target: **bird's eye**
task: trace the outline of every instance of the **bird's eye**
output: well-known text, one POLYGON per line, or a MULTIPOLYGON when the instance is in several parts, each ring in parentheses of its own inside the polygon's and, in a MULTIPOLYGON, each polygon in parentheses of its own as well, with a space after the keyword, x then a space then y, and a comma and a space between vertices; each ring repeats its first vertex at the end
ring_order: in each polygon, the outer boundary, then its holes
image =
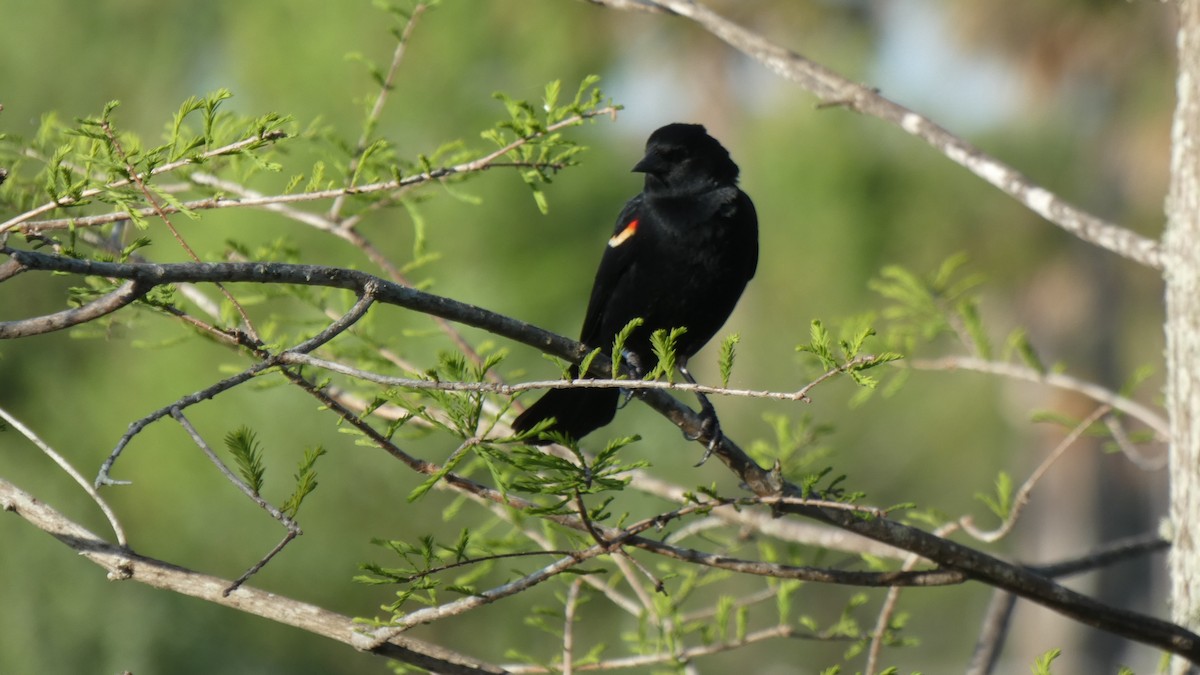
POLYGON ((686 158, 685 153, 682 148, 674 147, 667 147, 662 152, 662 157, 667 161, 673 163, 677 163, 682 161, 686 158))

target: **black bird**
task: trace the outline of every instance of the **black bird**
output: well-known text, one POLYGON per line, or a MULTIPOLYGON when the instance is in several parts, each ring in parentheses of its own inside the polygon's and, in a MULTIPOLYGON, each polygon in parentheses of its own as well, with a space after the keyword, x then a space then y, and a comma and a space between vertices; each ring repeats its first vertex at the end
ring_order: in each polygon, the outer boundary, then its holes
MULTIPOLYGON (((611 350, 616 335, 632 320, 640 317, 645 322, 632 332, 624 346, 626 360, 639 370, 656 364, 649 337, 657 329, 687 328, 676 342, 677 361, 686 380, 694 381, 687 369, 687 359, 697 353, 724 324, 756 269, 758 255, 757 216, 751 199, 737 187, 739 170, 726 149, 700 125, 675 123, 657 129, 648 139, 644 158, 632 169, 645 175, 643 191, 625 205, 599 264, 579 340, 590 348, 611 350)), ((612 421, 621 399, 621 391, 607 388, 551 389, 513 421, 513 428, 521 433, 546 419, 555 418, 551 429, 577 440, 612 421)), ((701 395, 702 409, 708 425, 717 422, 710 403, 701 395)))

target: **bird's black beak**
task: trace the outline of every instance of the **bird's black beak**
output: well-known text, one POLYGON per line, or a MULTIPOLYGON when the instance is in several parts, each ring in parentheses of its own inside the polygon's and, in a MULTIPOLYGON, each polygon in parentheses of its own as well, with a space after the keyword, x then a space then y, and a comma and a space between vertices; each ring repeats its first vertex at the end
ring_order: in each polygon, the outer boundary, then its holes
POLYGON ((658 155, 652 153, 648 154, 633 167, 632 172, 650 174, 658 174, 665 168, 661 159, 658 155))

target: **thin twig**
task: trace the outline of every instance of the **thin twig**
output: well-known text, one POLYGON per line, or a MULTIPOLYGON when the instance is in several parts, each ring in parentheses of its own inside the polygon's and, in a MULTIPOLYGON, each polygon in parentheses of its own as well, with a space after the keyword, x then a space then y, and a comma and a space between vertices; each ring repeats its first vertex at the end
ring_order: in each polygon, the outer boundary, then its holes
MULTIPOLYGON (((877 617, 875 626, 873 628, 864 671, 865 675, 875 675, 878 667, 885 638, 898 605, 902 587, 894 586, 888 590, 877 617)), ((901 567, 901 572, 907 572, 913 569, 920 561, 920 557, 911 553, 905 560, 901 567)), ((959 528, 956 523, 949 523, 937 529, 935 535, 941 537, 947 536, 959 528)))
POLYGON ((797 391, 788 392, 742 389, 660 380, 642 380, 599 378, 584 378, 534 381, 516 384, 430 380, 383 375, 306 354, 288 354, 282 358, 289 364, 314 366, 354 378, 386 386, 420 390, 479 392, 511 396, 531 390, 582 388, 626 389, 631 391, 662 390, 762 399, 810 402, 808 394, 818 385, 853 368, 876 360, 873 355, 863 355, 827 371, 797 391))
MULTIPOLYGON (((356 144, 352 158, 347 168, 346 186, 351 185, 371 136, 380 119, 389 94, 392 90, 394 81, 412 33, 420 17, 428 6, 423 2, 418 2, 409 14, 405 25, 398 39, 391 63, 372 108, 365 121, 362 133, 356 144)), ((345 195, 339 195, 334 200, 328 212, 328 219, 338 221, 346 197, 345 195)))
MULTIPOLYGON (((110 473, 113 465, 130 441, 148 425, 179 410, 211 398, 249 380, 263 372, 281 365, 280 354, 267 357, 238 374, 222 380, 202 390, 192 393, 133 422, 103 463, 96 479, 96 485, 125 484, 125 482, 112 479, 110 473)), ((343 332, 364 315, 374 300, 375 284, 365 286, 357 302, 339 321, 333 323, 314 336, 293 347, 290 351, 312 351, 343 332)))
MULTIPOLYGON (((842 635, 832 635, 809 633, 784 624, 746 633, 740 638, 685 648, 681 643, 675 652, 659 652, 611 659, 575 666, 576 673, 616 671, 650 667, 661 664, 679 665, 688 663, 702 657, 739 649, 772 639, 802 639, 816 641, 847 642, 855 639, 842 635)), ((530 675, 557 672, 545 666, 526 664, 502 664, 508 673, 530 675)))
POLYGON ((215 465, 225 478, 270 515, 290 530, 300 532, 298 528, 292 519, 261 497, 258 492, 231 471, 213 450, 184 415, 178 407, 171 409, 171 415, 189 435, 193 441, 205 454, 208 459, 215 465))
POLYGON ((1101 386, 1061 373, 1040 371, 1036 369, 1016 364, 986 360, 973 357, 952 356, 935 359, 915 359, 904 362, 910 367, 920 370, 967 370, 1043 384, 1056 388, 1081 394, 1099 403, 1105 404, 1140 421, 1154 431, 1160 440, 1165 442, 1170 436, 1168 423, 1161 414, 1144 405, 1101 386))
POLYGON ((563 645, 562 654, 562 675, 573 675, 574 649, 574 629, 576 622, 575 616, 579 602, 581 588, 583 583, 582 579, 576 579, 569 586, 564 609, 563 645))
MULTIPOLYGON (((185 202, 181 206, 164 205, 161 210, 170 215, 185 209, 191 211, 247 207, 264 207, 274 204, 290 204, 333 199, 342 195, 358 195, 401 190, 448 177, 478 172, 499 166, 553 168, 558 165, 542 163, 509 162, 501 163, 498 159, 538 138, 598 116, 612 116, 617 111, 613 106, 577 114, 549 126, 542 132, 517 139, 496 150, 470 161, 400 178, 367 184, 296 193, 270 195, 257 198, 227 199, 219 196, 185 202)), ((131 219, 131 214, 125 211, 89 216, 30 221, 33 216, 73 202, 54 202, 17 217, 0 226, 0 232, 22 225, 21 232, 33 232, 94 226, 131 219)), ((152 207, 135 210, 139 216, 152 216, 159 212, 152 207)), ((124 183, 119 181, 107 187, 124 183)))
POLYGON ((88 481, 61 455, 22 422, 4 409, 0 407, 0 417, 48 456, 79 485, 98 507, 105 516, 113 530, 119 546, 124 547, 128 545, 127 536, 115 513, 105 500, 101 497, 93 485, 88 481))
POLYGON ((1009 628, 1016 603, 1016 596, 1002 590, 996 589, 992 593, 967 671, 967 675, 990 675, 994 670, 1007 637, 1009 628))
MULTIPOLYGON (((275 131, 252 136, 203 153, 195 157, 189 157, 161 165, 146 173, 131 173, 141 178, 171 172, 192 164, 216 157, 238 152, 250 146, 271 142, 288 137, 285 132, 275 131)), ((13 229, 39 215, 62 207, 71 205, 103 193, 105 191, 127 186, 134 181, 131 177, 112 182, 101 188, 84 189, 77 197, 65 196, 25 212, 0 224, 0 234, 13 229)), ((142 215, 151 215, 155 213, 154 208, 143 210, 142 215)), ((168 212, 173 213, 178 211, 172 207, 167 207, 168 212)), ((119 220, 128 220, 127 215, 119 220)))
MULTIPOLYGON (((198 263, 203 262, 173 224, 162 206, 149 189, 143 179, 130 162, 124 149, 108 121, 104 119, 100 124, 114 151, 125 166, 126 171, 151 207, 166 226, 173 237, 192 260, 198 263)), ((256 342, 261 342, 253 323, 242 304, 220 283, 215 285, 236 310, 241 318, 244 328, 250 337, 256 342)))
POLYGON ((1013 499, 1008 515, 997 529, 985 532, 975 527, 971 516, 963 516, 959 522, 965 532, 982 541, 992 543, 1005 536, 1011 531, 1024 508, 1029 501, 1032 490, 1050 468, 1092 425, 1110 412, 1113 408, 1103 404, 1083 420, 1054 448, 1023 483, 1013 499))
POLYGON ((1169 454, 1165 449, 1156 457, 1148 456, 1137 448, 1126 432, 1121 420, 1117 415, 1109 414, 1102 419, 1117 446, 1127 458, 1136 466, 1144 471, 1158 471, 1167 467, 1169 459, 1169 454))

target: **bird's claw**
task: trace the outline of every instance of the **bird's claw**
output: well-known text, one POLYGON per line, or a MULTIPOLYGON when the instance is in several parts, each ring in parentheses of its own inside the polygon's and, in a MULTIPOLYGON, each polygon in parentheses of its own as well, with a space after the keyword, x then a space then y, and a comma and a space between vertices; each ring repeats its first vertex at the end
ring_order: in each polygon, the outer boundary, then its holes
POLYGON ((702 416, 700 431, 696 434, 689 434, 685 432, 685 438, 691 441, 698 440, 706 436, 709 438, 704 454, 698 463, 693 466, 697 467, 702 466, 711 456, 724 437, 720 427, 719 422, 715 414, 708 414, 702 416))

